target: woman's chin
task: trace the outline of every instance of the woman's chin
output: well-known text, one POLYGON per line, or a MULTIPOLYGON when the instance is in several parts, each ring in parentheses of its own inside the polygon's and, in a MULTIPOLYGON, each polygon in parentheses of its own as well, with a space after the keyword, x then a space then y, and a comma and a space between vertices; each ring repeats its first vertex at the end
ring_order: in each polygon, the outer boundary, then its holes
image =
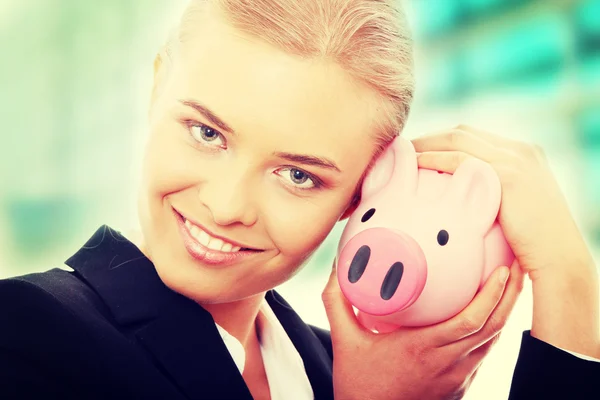
POLYGON ((214 271, 210 269, 202 271, 198 266, 183 267, 181 263, 178 271, 173 271, 173 264, 162 267, 159 262, 155 266, 157 273, 162 281, 169 289, 186 297, 198 303, 205 304, 231 303, 257 294, 247 288, 242 288, 233 284, 229 284, 225 281, 223 276, 215 276, 214 271), (243 293, 240 291, 250 292, 250 294, 243 293))

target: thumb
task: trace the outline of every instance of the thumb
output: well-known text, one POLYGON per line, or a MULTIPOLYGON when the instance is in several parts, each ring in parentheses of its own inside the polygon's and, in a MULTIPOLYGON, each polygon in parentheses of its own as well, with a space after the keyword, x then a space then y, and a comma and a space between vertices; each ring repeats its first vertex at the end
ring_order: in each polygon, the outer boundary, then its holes
POLYGON ((346 298, 341 290, 337 276, 336 260, 334 260, 332 270, 328 281, 322 294, 322 300, 324 304, 326 313, 330 324, 332 339, 335 340, 342 337, 347 337, 354 332, 357 333, 362 330, 358 322, 351 304, 346 298))

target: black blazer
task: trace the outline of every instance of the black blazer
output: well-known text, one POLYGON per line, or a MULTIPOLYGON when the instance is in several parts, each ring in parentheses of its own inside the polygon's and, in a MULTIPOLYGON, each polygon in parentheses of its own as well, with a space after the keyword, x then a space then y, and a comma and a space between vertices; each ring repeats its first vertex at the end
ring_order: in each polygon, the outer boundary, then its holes
MULTIPOLYGON (((251 399, 251 395, 220 336, 210 314, 194 302, 170 290, 162 283, 150 261, 130 242, 111 228, 103 225, 79 251, 66 262, 75 272, 57 269, 0 281, 0 399, 223 399, 251 399)), ((511 399, 565 398, 572 399, 588 399, 592 389, 597 390, 592 378, 600 379, 600 365, 579 359, 533 338, 525 331, 511 390, 511 399)), ((331 340, 327 331, 306 324, 273 289, 267 293, 266 299, 303 359, 316 400, 333 398, 331 340)))

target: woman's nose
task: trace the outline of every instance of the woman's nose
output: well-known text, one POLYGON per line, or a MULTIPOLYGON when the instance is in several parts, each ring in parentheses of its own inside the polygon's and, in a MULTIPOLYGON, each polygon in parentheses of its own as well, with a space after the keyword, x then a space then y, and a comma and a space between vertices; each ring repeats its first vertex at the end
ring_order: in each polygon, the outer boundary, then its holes
POLYGON ((246 226, 251 226, 256 222, 257 214, 253 201, 254 197, 251 190, 253 190, 248 178, 243 174, 226 173, 220 174, 215 174, 210 180, 203 182, 200 186, 198 195, 200 200, 209 210, 215 223, 219 225, 229 225, 239 222, 246 226))

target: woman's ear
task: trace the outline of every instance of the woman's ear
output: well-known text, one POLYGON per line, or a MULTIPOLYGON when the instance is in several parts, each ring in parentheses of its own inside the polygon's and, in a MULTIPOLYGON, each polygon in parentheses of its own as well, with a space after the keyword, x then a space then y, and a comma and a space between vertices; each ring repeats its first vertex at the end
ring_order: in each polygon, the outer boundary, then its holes
POLYGON ((166 82, 167 74, 165 62, 164 58, 165 56, 165 52, 158 52, 154 60, 153 69, 153 84, 150 101, 149 114, 152 109, 166 82))

